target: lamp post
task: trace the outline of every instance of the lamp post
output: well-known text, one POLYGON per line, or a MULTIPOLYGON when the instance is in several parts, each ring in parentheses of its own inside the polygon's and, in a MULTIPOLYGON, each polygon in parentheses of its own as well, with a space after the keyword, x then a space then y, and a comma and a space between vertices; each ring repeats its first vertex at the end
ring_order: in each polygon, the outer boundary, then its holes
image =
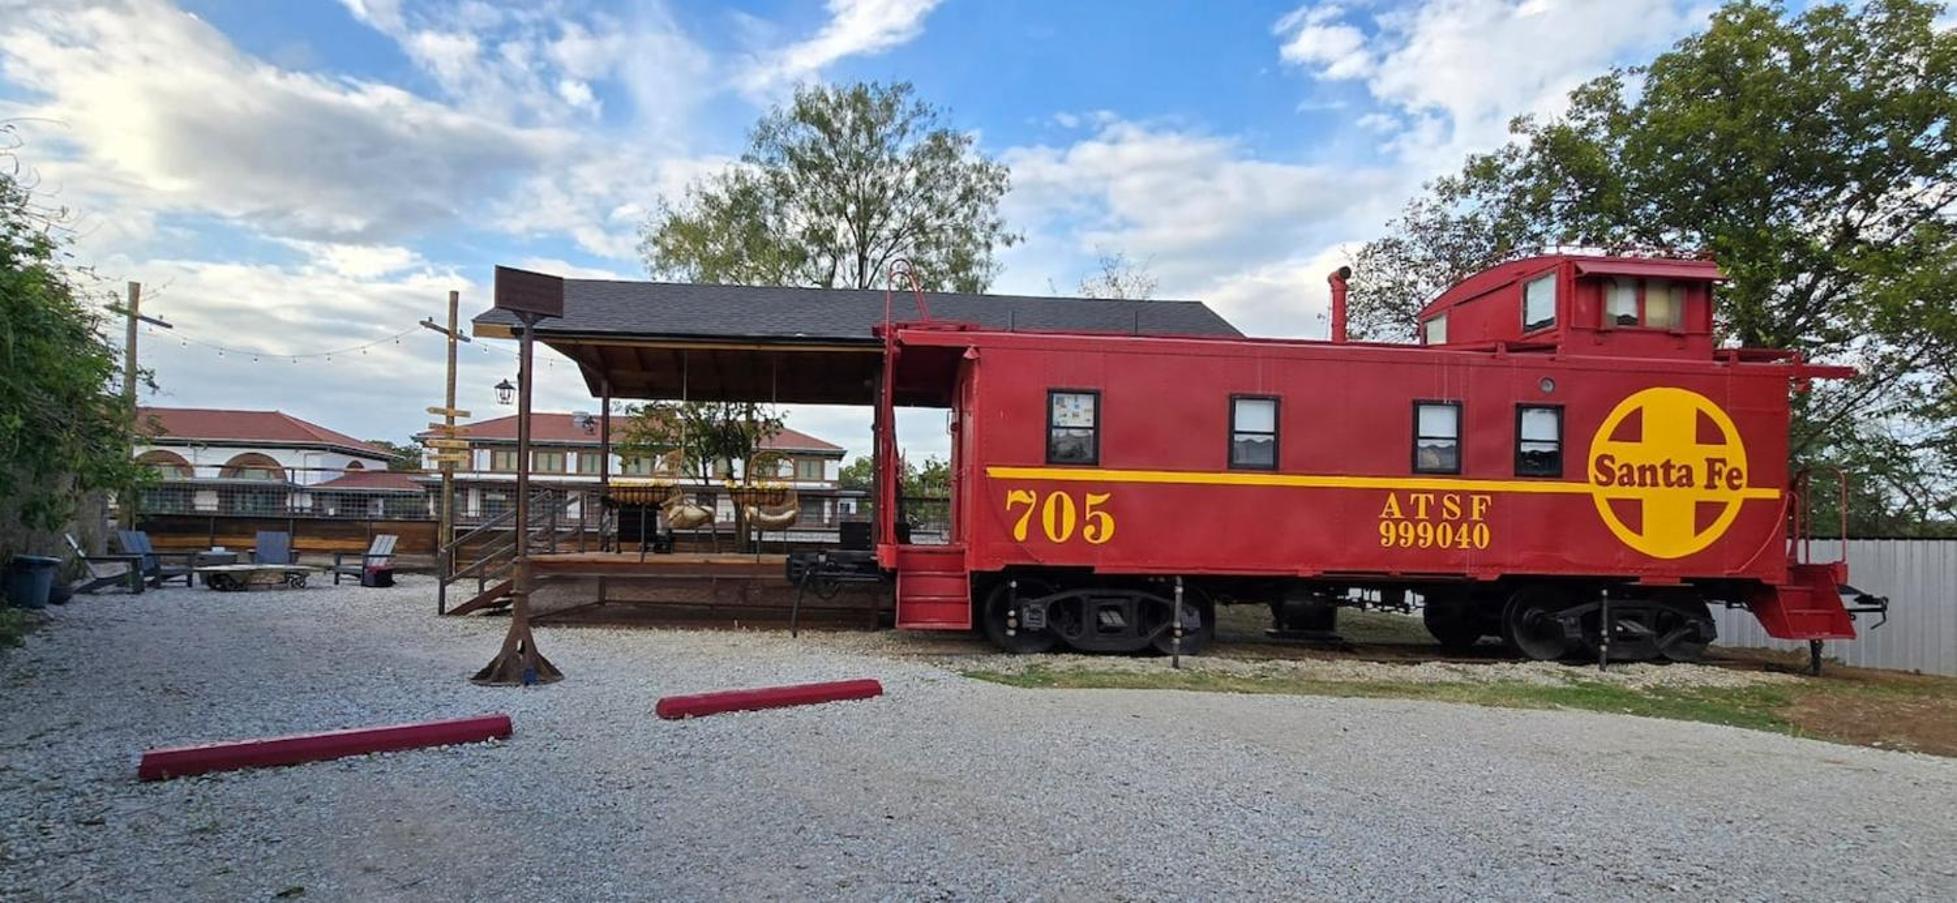
MULTIPOLYGON (((515 549, 510 592, 512 602, 510 627, 496 657, 470 679, 480 685, 525 685, 556 682, 563 674, 537 650, 529 619, 529 598, 533 582, 529 558, 530 505, 529 484, 531 431, 530 425, 535 327, 539 320, 563 316, 563 281, 557 277, 500 267, 496 267, 495 306, 512 314, 519 324, 519 370, 516 391, 518 404, 518 464, 516 474, 515 549)), ((498 387, 499 396, 505 398, 506 381, 498 387)))

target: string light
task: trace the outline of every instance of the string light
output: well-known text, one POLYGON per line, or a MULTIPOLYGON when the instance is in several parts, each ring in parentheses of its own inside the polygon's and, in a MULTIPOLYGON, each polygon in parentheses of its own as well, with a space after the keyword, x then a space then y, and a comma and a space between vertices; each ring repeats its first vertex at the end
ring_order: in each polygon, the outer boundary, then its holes
MULTIPOLYGON (((307 358, 323 358, 330 361, 333 355, 347 355, 357 351, 365 355, 368 349, 385 344, 399 344, 401 338, 416 332, 419 327, 411 327, 391 335, 385 336, 363 344, 323 351, 275 355, 289 358, 295 362, 307 358)), ((185 347, 195 345, 216 351, 220 357, 227 352, 256 358, 270 353, 259 350, 235 347, 201 340, 180 334, 180 344, 185 347)))

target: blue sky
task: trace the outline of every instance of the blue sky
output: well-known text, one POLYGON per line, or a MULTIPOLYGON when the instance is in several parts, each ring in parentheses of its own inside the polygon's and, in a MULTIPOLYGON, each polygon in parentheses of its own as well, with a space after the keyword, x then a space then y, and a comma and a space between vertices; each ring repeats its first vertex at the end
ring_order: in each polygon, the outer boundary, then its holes
MULTIPOLYGON (((1499 143, 1510 116, 1555 113, 1569 88, 1613 65, 1643 61, 1702 24, 1709 5, 1661 0, 1419 0, 1330 3, 1056 3, 1025 0, 841 0, 763 3, 433 0, 0 0, 0 120, 13 120, 24 146, 16 152, 48 198, 73 210, 77 257, 111 287, 142 280, 148 309, 181 327, 146 338, 145 362, 157 371, 156 404, 281 409, 363 437, 401 438, 420 429, 441 385, 441 343, 413 323, 440 312, 448 289, 463 291, 464 317, 486 306, 490 267, 501 262, 575 275, 642 276, 636 233, 651 206, 740 153, 747 126, 800 82, 905 79, 1014 172, 1004 213, 1028 241, 1006 254, 998 291, 1067 293, 1105 252, 1147 262, 1167 297, 1202 298, 1252 334, 1323 336, 1326 274, 1428 179, 1499 143)), ((499 414, 488 388, 514 370, 506 349, 482 342, 464 352, 463 406, 499 414)), ((862 452, 868 419, 860 410, 795 410, 793 424, 862 452)), ((558 410, 592 407, 569 365, 540 369, 541 404, 558 410)), ((917 455, 943 451, 940 417, 907 417, 904 437, 917 455)))

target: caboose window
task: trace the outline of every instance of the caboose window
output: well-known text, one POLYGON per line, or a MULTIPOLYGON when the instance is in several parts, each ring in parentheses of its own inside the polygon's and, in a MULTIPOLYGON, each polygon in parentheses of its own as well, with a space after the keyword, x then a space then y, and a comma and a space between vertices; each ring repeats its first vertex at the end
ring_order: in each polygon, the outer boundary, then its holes
POLYGON ((1229 462, 1232 468, 1255 469, 1275 469, 1277 464, 1278 422, 1278 399, 1266 397, 1233 396, 1231 400, 1231 438, 1229 462))
POLYGON ((1517 444, 1515 471, 1518 476, 1536 476, 1561 477, 1563 470, 1561 446, 1562 438, 1562 409, 1557 406, 1520 405, 1517 409, 1517 444))
POLYGON ((1424 340, 1426 345, 1441 345, 1447 342, 1448 328, 1448 319, 1447 314, 1442 314, 1428 320, 1424 324, 1424 340))
POLYGON ((1415 472, 1430 473, 1461 473, 1460 438, 1460 404, 1456 402, 1415 402, 1415 436, 1413 468, 1415 472))
POLYGON ((1046 462, 1057 464, 1098 464, 1098 391, 1049 390, 1049 438, 1046 462))
POLYGON ((1644 326, 1658 329, 1679 329, 1682 321, 1683 288, 1680 284, 1667 280, 1648 280, 1645 285, 1644 326))
POLYGON ((1528 332, 1554 325, 1555 321, 1556 295, 1555 273, 1551 273, 1526 283, 1523 308, 1523 331, 1528 332))
POLYGON ((1625 278, 1617 278, 1608 282, 1607 313, 1610 322, 1615 326, 1628 327, 1638 326, 1640 322, 1638 302, 1638 285, 1636 280, 1625 278))

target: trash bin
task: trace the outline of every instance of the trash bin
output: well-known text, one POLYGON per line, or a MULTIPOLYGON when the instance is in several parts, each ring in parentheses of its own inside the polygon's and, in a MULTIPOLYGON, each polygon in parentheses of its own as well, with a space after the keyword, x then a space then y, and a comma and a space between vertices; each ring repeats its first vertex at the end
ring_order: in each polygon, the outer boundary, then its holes
POLYGON ((363 587, 385 588, 394 586, 394 569, 388 565, 369 565, 363 568, 360 582, 363 587))
POLYGON ((60 564, 60 559, 44 556, 16 555, 10 560, 4 575, 4 594, 14 607, 36 609, 43 608, 47 605, 52 586, 60 564))

